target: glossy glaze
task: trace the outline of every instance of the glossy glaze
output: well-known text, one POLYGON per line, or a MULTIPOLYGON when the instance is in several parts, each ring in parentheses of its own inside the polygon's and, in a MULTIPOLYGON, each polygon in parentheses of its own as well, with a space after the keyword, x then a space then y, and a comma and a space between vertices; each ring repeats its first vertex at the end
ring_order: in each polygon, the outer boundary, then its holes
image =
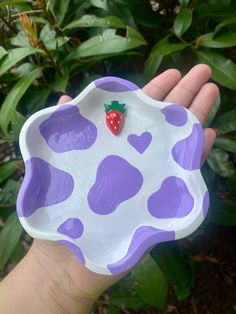
POLYGON ((26 168, 26 174, 17 200, 17 209, 22 225, 32 237, 57 241, 73 252, 80 262, 92 271, 103 274, 117 274, 127 270, 140 260, 147 250, 156 243, 182 238, 196 230, 206 216, 209 204, 209 195, 200 171, 200 163, 203 147, 203 132, 198 120, 186 109, 176 104, 165 103, 152 100, 132 83, 118 78, 108 77, 92 82, 82 93, 68 104, 45 109, 35 114, 26 121, 20 136, 20 145, 26 168), (104 104, 109 104, 115 100, 127 106, 127 113, 124 126, 119 136, 115 136, 107 129, 104 112, 104 104))

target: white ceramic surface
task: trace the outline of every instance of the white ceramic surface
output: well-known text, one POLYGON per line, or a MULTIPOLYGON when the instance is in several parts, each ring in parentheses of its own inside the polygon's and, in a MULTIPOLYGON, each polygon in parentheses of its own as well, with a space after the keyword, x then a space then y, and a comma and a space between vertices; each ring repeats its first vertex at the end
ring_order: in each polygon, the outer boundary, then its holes
POLYGON ((57 241, 69 248, 88 269, 101 274, 118 274, 131 268, 156 243, 182 238, 187 236, 198 228, 207 213, 209 202, 208 192, 200 171, 200 163, 203 147, 203 133, 199 122, 193 114, 179 105, 155 101, 148 97, 136 86, 130 82, 112 77, 108 77, 93 82, 79 95, 69 103, 44 109, 31 116, 23 126, 20 136, 20 147, 26 167, 26 174, 18 197, 17 208, 19 218, 24 228, 32 237, 57 241), (125 122, 120 135, 114 136, 106 127, 104 105, 113 101, 118 101, 126 104, 125 122))

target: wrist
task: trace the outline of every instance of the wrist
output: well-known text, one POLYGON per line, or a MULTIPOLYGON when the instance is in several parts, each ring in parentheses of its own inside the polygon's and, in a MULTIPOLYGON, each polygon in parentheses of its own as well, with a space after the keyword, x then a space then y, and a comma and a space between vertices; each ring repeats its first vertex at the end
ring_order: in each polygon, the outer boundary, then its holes
POLYGON ((60 246, 53 242, 41 241, 36 240, 29 251, 27 256, 30 269, 34 270, 32 282, 35 290, 40 289, 39 299, 44 303, 46 312, 59 314, 68 313, 82 313, 80 314, 88 313, 98 295, 90 293, 90 291, 83 290, 79 283, 77 284, 72 272, 71 271, 71 263, 70 258, 67 253, 63 254, 60 246), (55 254, 55 250, 60 250, 60 254, 55 254), (49 251, 45 250, 45 244, 49 251), (54 251, 51 255, 50 251, 54 251))
POLYGON ((15 313, 21 314, 26 313, 42 314, 40 313, 61 314, 68 313, 72 314, 76 313, 87 314, 93 303, 94 299, 76 287, 73 281, 62 266, 59 261, 56 263, 41 252, 37 245, 33 245, 26 256, 23 259, 8 275, 0 284, 0 313, 8 314, 15 313))
POLYGON ((0 284, 0 313, 10 314, 13 313, 29 313, 40 314, 44 312, 52 314, 77 313, 84 314, 88 313, 93 303, 105 289, 118 280, 122 276, 105 276, 94 273, 85 268, 68 249, 52 241, 45 241, 35 240, 31 248, 26 256, 0 284))
MULTIPOLYGON (((35 240, 28 254, 31 259, 37 264, 41 270, 41 278, 47 278, 45 283, 47 288, 52 292, 59 302, 64 302, 64 307, 71 304, 76 309, 75 313, 81 313, 87 313, 94 302, 102 293, 105 290, 111 285, 117 281, 121 276, 107 276, 96 274, 85 268, 69 250, 60 244, 50 241, 35 240), (63 293, 65 296, 64 300, 60 297, 63 293)), ((73 314, 72 308, 68 312, 73 314)))

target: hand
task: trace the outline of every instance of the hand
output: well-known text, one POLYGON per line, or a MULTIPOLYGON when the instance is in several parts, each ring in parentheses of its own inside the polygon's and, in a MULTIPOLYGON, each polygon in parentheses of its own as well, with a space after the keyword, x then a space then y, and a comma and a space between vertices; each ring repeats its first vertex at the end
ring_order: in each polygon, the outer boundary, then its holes
MULTIPOLYGON (((211 75, 211 71, 209 67, 205 65, 197 65, 181 79, 181 75, 177 70, 171 69, 166 71, 155 78, 142 89, 145 93, 156 100, 161 100, 180 104, 189 109, 203 124, 213 106, 219 93, 218 87, 212 83, 207 83, 211 75)), ((53 260, 57 263, 64 264, 73 283, 80 293, 83 292, 84 296, 95 300, 103 290, 120 278, 113 276, 104 276, 96 274, 84 268, 68 250, 55 243, 48 241, 35 241, 33 249, 38 258, 43 258, 53 260)), ((204 130, 205 140, 203 159, 206 159, 215 140, 216 134, 213 129, 208 128, 204 130)), ((69 96, 62 96, 59 101, 60 105, 71 100, 69 96)))
MULTIPOLYGON (((194 67, 182 78, 180 72, 171 68, 155 78, 142 89, 149 96, 156 100, 160 100, 180 104, 187 108, 197 117, 201 124, 203 124, 211 110, 219 94, 219 88, 213 83, 208 82, 211 76, 211 70, 207 65, 201 64, 194 67)), ((204 131, 205 143, 203 154, 203 162, 207 159, 215 140, 216 136, 215 130, 207 127, 204 131)))
MULTIPOLYGON (((92 304, 101 293, 112 284, 123 276, 106 276, 93 273, 84 267, 69 250, 55 242, 49 241, 35 240, 29 252, 21 264, 25 263, 29 272, 32 271, 36 281, 42 282, 45 281, 44 285, 45 289, 41 292, 45 305, 46 313, 51 306, 52 310, 50 313, 65 313, 59 309, 65 309, 70 313, 88 313, 89 309, 92 304), (49 301, 54 303, 49 306, 49 301)), ((179 71, 172 69, 166 71, 149 82, 143 89, 146 94, 156 100, 161 100, 180 104, 187 108, 203 123, 211 110, 219 94, 218 87, 212 83, 207 83, 211 75, 211 71, 209 67, 203 64, 193 67, 182 79, 179 71)), ((203 159, 206 159, 216 138, 216 133, 214 129, 208 128, 204 130, 205 140, 203 159)), ((68 102, 72 99, 67 96, 62 96, 59 101, 60 104, 68 102)), ((34 313, 40 313, 41 309, 37 312, 35 307, 34 313)))

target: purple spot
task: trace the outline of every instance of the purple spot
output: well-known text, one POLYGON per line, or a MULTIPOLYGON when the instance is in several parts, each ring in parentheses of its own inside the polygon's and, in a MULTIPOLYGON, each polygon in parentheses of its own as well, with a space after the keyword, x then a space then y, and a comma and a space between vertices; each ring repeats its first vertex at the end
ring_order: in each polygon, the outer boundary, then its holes
POLYGON ((149 197, 148 202, 148 210, 154 217, 162 219, 167 218, 181 218, 189 214, 192 209, 194 204, 194 200, 187 188, 187 187, 183 180, 177 177, 172 176, 165 179, 162 184, 159 190, 154 193, 149 197))
POLYGON ((175 235, 174 231, 166 231, 158 229, 152 227, 142 226, 137 229, 131 241, 131 243, 125 256, 119 261, 114 263, 107 266, 111 273, 115 275, 115 274, 119 274, 128 270, 134 266, 143 256, 147 251, 150 248, 154 245, 163 242, 170 241, 175 239, 175 235))
POLYGON ((183 107, 179 105, 173 104, 174 105, 169 105, 162 109, 161 111, 165 116, 167 122, 173 125, 178 126, 183 126, 187 121, 187 110, 183 107))
POLYGON ((204 142, 204 138, 202 126, 199 124, 195 124, 194 123, 193 128, 191 133, 187 138, 183 139, 176 143, 172 150, 172 156, 175 161, 183 168, 187 170, 192 170, 199 169, 203 150, 204 142))
POLYGON ((66 240, 58 240, 57 242, 61 244, 67 248, 73 253, 75 254, 75 255, 78 259, 84 266, 85 262, 85 259, 81 250, 78 246, 73 243, 66 240))
POLYGON ((63 171, 52 166, 48 163, 39 158, 33 157, 24 163, 26 168, 25 177, 18 196, 17 203, 17 211, 19 216, 27 217, 33 214, 39 208, 48 206, 56 204, 62 202, 68 198, 71 194, 74 187, 74 183, 73 179, 71 175, 63 171))
POLYGON ((205 218, 208 212, 210 199, 209 198, 209 192, 207 191, 204 196, 203 201, 203 214, 205 218))
POLYGON ((76 106, 72 105, 61 105, 48 119, 41 123, 40 127, 40 131, 45 140, 50 148, 55 152, 60 153, 72 150, 84 150, 89 148, 93 145, 96 140, 97 136, 97 128, 92 122, 85 118, 80 114, 79 110, 76 106))
POLYGON ((74 239, 81 237, 82 234, 84 230, 84 227, 82 223, 79 219, 75 218, 70 218, 68 219, 58 227, 57 231, 62 234, 66 235, 74 239))
POLYGON ((135 134, 130 134, 127 139, 130 145, 132 146, 141 154, 145 151, 150 144, 152 139, 152 137, 151 133, 147 132, 145 132, 140 135, 139 136, 135 134))
POLYGON ((102 89, 106 91, 113 92, 117 92, 134 91, 139 89, 139 87, 135 85, 135 84, 131 82, 120 78, 109 76, 97 80, 95 81, 94 82, 97 88, 102 89))
POLYGON ((101 161, 97 171, 96 179, 95 183, 90 190, 87 197, 89 206, 95 213, 103 215, 108 214, 114 211, 119 205, 121 203, 131 198, 138 193, 143 183, 143 179, 142 175, 138 169, 134 167, 124 159, 118 156, 110 155, 101 161))

